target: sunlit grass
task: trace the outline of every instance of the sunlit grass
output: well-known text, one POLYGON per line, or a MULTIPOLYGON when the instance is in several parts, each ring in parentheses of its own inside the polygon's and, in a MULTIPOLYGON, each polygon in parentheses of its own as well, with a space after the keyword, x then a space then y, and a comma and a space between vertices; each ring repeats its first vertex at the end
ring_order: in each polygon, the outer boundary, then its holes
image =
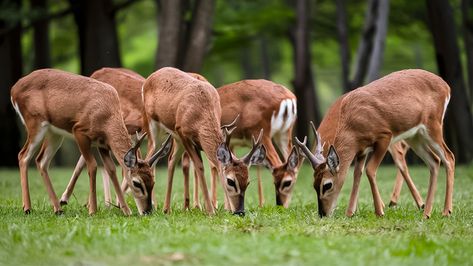
MULTIPOLYGON (((158 211, 149 216, 138 217, 132 197, 128 195, 128 201, 134 212, 133 217, 124 217, 118 209, 106 209, 102 200, 101 181, 99 177, 99 211, 95 216, 89 216, 85 207, 87 196, 87 177, 83 174, 64 214, 58 217, 53 214, 41 177, 35 169, 30 169, 30 184, 33 212, 26 217, 21 210, 21 193, 18 170, 0 170, 0 265, 165 265, 177 263, 181 264, 240 265, 320 265, 324 264, 351 265, 467 265, 471 263, 473 237, 473 196, 471 192, 473 185, 473 167, 457 167, 454 200, 454 212, 452 218, 444 218, 440 215, 443 206, 445 183, 443 170, 440 177, 432 219, 424 220, 421 212, 417 210, 407 188, 403 190, 398 207, 386 209, 386 216, 380 219, 374 215, 371 193, 366 178, 362 179, 359 210, 354 218, 346 218, 344 214, 351 186, 351 173, 347 179, 334 218, 320 219, 316 212, 316 199, 311 184, 311 168, 305 164, 301 171, 290 209, 284 209, 274 206, 274 191, 268 170, 264 172, 266 207, 257 208, 256 180, 252 180, 247 196, 246 205, 248 209, 246 217, 236 217, 221 209, 211 218, 200 210, 182 211, 182 174, 176 171, 173 199, 173 211, 169 216, 158 211)), ((388 203, 395 173, 395 168, 387 166, 381 168, 377 176, 384 202, 388 203)), ((54 168, 50 171, 57 194, 61 194, 73 169, 54 168)), ((424 166, 415 166, 410 168, 414 179, 424 198, 427 190, 428 172, 424 166)), ((165 178, 165 169, 159 168, 157 184, 159 203, 162 208, 165 178)))

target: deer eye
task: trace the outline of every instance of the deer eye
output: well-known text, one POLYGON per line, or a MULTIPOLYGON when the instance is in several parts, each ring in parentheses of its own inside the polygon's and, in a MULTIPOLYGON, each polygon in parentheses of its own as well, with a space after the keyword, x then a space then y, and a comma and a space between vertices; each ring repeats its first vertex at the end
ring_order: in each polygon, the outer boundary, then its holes
POLYGON ((322 194, 326 193, 326 192, 332 188, 332 182, 327 182, 329 183, 325 183, 323 186, 322 190, 322 194))
POLYGON ((236 190, 236 184, 234 180, 227 178, 227 182, 228 186, 234 187, 236 190))
POLYGON ((144 189, 142 185, 139 181, 133 180, 132 183, 135 188, 140 189, 140 190, 144 195, 144 189))
POLYGON ((282 189, 283 189, 290 186, 291 184, 291 180, 288 180, 284 181, 282 185, 282 189))

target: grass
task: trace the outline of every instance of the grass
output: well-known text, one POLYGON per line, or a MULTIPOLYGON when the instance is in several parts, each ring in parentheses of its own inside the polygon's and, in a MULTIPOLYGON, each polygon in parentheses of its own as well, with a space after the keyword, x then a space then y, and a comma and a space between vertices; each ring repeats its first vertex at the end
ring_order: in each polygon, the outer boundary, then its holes
MULTIPOLYGON (((124 217, 118 209, 105 209, 100 186, 98 190, 100 206, 97 214, 89 216, 85 207, 88 181, 84 174, 80 179, 76 190, 62 216, 54 216, 40 174, 33 168, 29 170, 33 212, 26 217, 21 210, 21 194, 18 169, 0 169, 0 265, 168 265, 172 264, 191 265, 299 265, 303 264, 318 265, 471 265, 473 238, 473 166, 461 166, 456 169, 453 216, 449 218, 440 217, 443 206, 445 180, 443 170, 439 180, 438 189, 432 218, 426 221, 416 207, 405 186, 397 208, 387 208, 384 218, 379 218, 374 215, 371 195, 366 177, 362 179, 358 213, 352 218, 346 218, 344 214, 351 186, 351 173, 347 178, 334 217, 320 219, 316 212, 316 197, 311 185, 312 180, 310 167, 305 164, 301 170, 290 209, 284 209, 274 206, 274 194, 269 172, 264 170, 266 207, 257 208, 256 181, 252 182, 247 193, 247 215, 243 217, 232 216, 221 208, 214 217, 208 217, 201 210, 182 211, 182 176, 177 170, 173 196, 173 212, 167 216, 158 211, 149 216, 141 217, 136 214, 136 207, 130 195, 126 197, 134 212, 133 217, 124 217)), ((383 166, 378 173, 378 180, 383 199, 387 204, 396 171, 392 166, 383 166)), ((53 167, 50 172, 57 194, 61 194, 73 169, 53 167)), ((425 198, 429 173, 424 166, 412 166, 410 170, 419 189, 425 198)), ((164 169, 158 169, 158 198, 161 207, 165 186, 164 169)))

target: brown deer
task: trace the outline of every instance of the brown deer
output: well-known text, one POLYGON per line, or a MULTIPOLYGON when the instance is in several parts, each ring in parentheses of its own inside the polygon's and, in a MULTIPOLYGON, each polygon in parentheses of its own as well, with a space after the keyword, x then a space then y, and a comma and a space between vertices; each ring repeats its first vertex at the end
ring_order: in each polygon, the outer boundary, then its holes
POLYGON ((36 159, 36 163, 45 183, 55 213, 62 213, 60 205, 50 180, 48 172, 50 161, 62 143, 64 136, 73 136, 88 167, 90 193, 88 203, 89 213, 93 215, 97 211, 96 188, 96 177, 97 163, 91 151, 91 146, 96 145, 116 191, 121 208, 125 215, 130 215, 131 211, 125 200, 116 176, 114 163, 110 155, 110 150, 126 172, 125 177, 131 188, 140 214, 145 214, 152 211, 151 194, 154 184, 152 166, 171 149, 172 143, 170 137, 160 150, 145 160, 137 158, 137 149, 144 136, 139 139, 137 144, 133 147, 120 112, 118 94, 112 86, 90 78, 54 69, 44 69, 35 71, 19 80, 13 87, 11 91, 11 101, 27 130, 27 141, 18 156, 21 180, 23 208, 25 213, 29 213, 31 209, 28 181, 28 164, 41 143, 41 149, 36 159))
MULTIPOLYGON (((112 68, 104 67, 94 72, 91 76, 92 78, 111 85, 116 89, 120 100, 120 109, 128 134, 134 139, 136 132, 140 132, 144 129, 143 124, 144 119, 143 114, 144 111, 141 94, 141 89, 145 80, 142 76, 135 72, 124 68, 112 68)), ((85 161, 83 156, 81 156, 78 161, 66 189, 62 195, 60 201, 60 205, 66 205, 73 191, 75 185, 80 174, 85 166, 85 161)), ((105 203, 107 205, 111 203, 111 198, 108 179, 105 170, 103 176, 105 203)), ((126 179, 123 179, 122 186, 126 183, 126 179)))
MULTIPOLYGON (((217 89, 220 97, 220 103, 222 110, 222 124, 228 124, 235 116, 240 115, 232 136, 232 146, 247 145, 252 136, 256 136, 261 128, 263 129, 262 143, 266 149, 266 160, 262 163, 272 172, 276 196, 276 204, 287 208, 290 203, 293 188, 297 179, 297 175, 301 160, 297 149, 292 146, 292 132, 297 116, 296 96, 283 86, 267 80, 244 80, 223 86, 217 89), (281 158, 273 144, 272 139, 278 147, 283 158, 281 158)), ((264 200, 261 178, 259 168, 257 173, 258 183, 259 205, 263 206, 264 200)), ((212 193, 213 200, 216 201, 216 195, 212 193)))
POLYGON ((212 166, 217 168, 222 180, 222 184, 232 212, 236 214, 244 214, 244 198, 246 189, 248 185, 248 165, 262 163, 265 156, 265 148, 258 143, 244 158, 238 159, 230 150, 222 133, 220 124, 221 112, 219 95, 213 86, 209 83, 195 78, 187 73, 171 67, 165 67, 153 73, 147 78, 143 87, 143 94, 144 106, 149 125, 151 135, 156 137, 158 128, 161 127, 172 134, 179 143, 168 160, 168 190, 172 189, 172 183, 175 160, 180 157, 185 150, 188 154, 195 167, 195 171, 204 197, 205 208, 209 214, 214 214, 214 208, 209 196, 204 174, 203 163, 199 151, 203 150, 212 166))
MULTIPOLYGON (((375 213, 380 216, 384 215, 384 205, 379 193, 376 181, 376 171, 384 156, 392 145, 403 139, 428 166, 430 170, 430 180, 423 217, 429 218, 432 211, 439 167, 441 161, 446 169, 446 191, 443 215, 448 217, 452 212, 452 200, 455 160, 453 154, 444 142, 442 128, 443 120, 450 97, 450 89, 447 83, 437 76, 424 70, 403 70, 391 74, 346 94, 338 99, 329 109, 319 127, 317 135, 317 146, 313 154, 305 144, 296 139, 297 144, 309 160, 314 170, 314 187, 317 193, 319 216, 331 215, 337 203, 337 199, 344 182, 350 163, 355 159, 354 180, 349 205, 346 213, 349 217, 354 214, 358 192, 358 187, 362 172, 365 166, 374 201, 375 213), (328 144, 323 148, 322 141, 328 144)), ((400 161, 394 158, 399 169, 405 179, 407 175, 406 170, 400 161)))

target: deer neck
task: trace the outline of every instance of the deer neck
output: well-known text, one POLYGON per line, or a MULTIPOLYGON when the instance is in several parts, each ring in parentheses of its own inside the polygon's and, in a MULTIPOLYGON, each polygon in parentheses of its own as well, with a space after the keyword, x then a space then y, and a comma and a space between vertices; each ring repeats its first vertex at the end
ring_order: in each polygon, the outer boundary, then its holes
POLYGON ((109 146, 113 154, 121 166, 124 167, 124 159, 125 155, 132 147, 132 142, 128 134, 124 125, 120 127, 115 126, 106 132, 108 142, 108 146, 109 146))
POLYGON ((220 164, 217 159, 217 150, 220 144, 224 142, 223 136, 221 132, 219 127, 203 128, 199 129, 199 143, 202 149, 206 154, 211 164, 216 167, 220 164))

